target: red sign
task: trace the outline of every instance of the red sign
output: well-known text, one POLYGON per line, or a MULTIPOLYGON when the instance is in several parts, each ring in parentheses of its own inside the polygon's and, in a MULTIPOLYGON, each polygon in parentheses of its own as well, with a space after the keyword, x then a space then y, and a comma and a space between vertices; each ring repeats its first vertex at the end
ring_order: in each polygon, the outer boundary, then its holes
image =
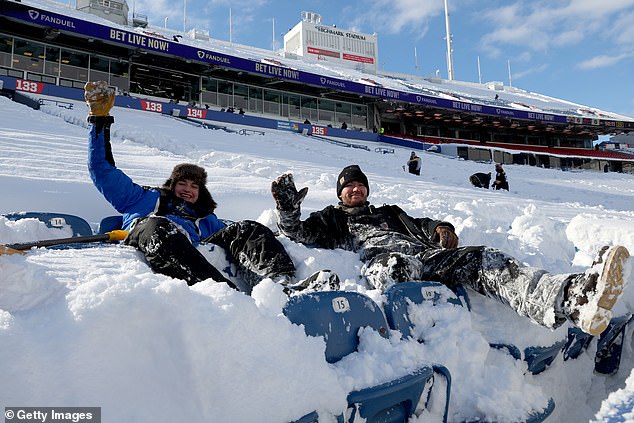
POLYGON ((374 59, 370 57, 366 57, 355 55, 349 54, 345 54, 344 52, 343 57, 344 60, 349 60, 364 63, 374 64, 374 59))
POLYGON ((18 79, 16 82, 16 90, 21 91, 32 93, 42 93, 44 86, 44 84, 36 82, 25 80, 18 79))
POLYGON ((340 54, 337 52, 326 50, 316 48, 312 47, 308 47, 307 50, 308 53, 313 54, 332 57, 339 58, 340 58, 340 54))
POLYGON ((205 119, 206 117, 207 110, 200 109, 194 108, 187 108, 187 117, 201 119, 205 119))
POLYGON ((327 132, 327 127, 315 126, 313 124, 312 129, 312 134, 315 135, 320 135, 325 136, 327 132))
POLYGON ((145 100, 140 100, 142 108, 142 110, 160 113, 162 113, 162 104, 158 102, 147 101, 145 100))

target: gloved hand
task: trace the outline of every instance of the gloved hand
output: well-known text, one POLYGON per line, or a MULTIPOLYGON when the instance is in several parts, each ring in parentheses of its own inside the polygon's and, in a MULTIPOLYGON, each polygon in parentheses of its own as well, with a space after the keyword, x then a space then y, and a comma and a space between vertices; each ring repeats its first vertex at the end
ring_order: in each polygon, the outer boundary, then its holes
POLYGON ((271 183, 271 193, 276 202, 278 209, 284 211, 290 211, 298 208, 305 197, 308 191, 307 187, 302 188, 300 191, 297 191, 292 174, 283 174, 271 183))
POLYGON ((447 226, 438 226, 436 229, 433 241, 440 243, 441 247, 449 249, 457 247, 459 242, 458 236, 447 226))
POLYGON ((114 105, 115 97, 115 92, 113 88, 108 87, 108 84, 104 81, 99 81, 95 82, 87 82, 84 87, 84 97, 86 102, 90 109, 89 116, 109 116, 109 112, 114 105))

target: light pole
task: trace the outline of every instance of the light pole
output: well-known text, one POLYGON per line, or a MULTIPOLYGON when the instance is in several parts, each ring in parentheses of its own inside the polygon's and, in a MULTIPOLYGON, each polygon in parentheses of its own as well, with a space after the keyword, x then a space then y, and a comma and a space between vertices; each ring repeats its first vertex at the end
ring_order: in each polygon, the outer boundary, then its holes
POLYGON ((167 24, 169 17, 165 17, 164 22, 164 26, 165 30, 167 28, 167 24))
POLYGON ((449 16, 448 5, 448 0, 444 0, 445 9, 446 31, 447 53, 448 78, 448 80, 453 80, 454 76, 452 52, 452 38, 450 28, 449 16))

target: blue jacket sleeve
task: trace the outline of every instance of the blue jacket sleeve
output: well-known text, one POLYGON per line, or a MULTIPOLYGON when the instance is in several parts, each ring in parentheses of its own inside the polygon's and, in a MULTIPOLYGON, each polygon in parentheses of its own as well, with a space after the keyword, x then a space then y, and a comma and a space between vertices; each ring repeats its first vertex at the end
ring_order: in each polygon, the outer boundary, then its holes
POLYGON ((124 226, 128 225, 133 218, 146 215, 153 212, 161 193, 155 190, 147 190, 136 184, 123 172, 108 162, 106 158, 104 135, 104 131, 97 132, 97 125, 93 125, 90 131, 89 138, 88 165, 90 176, 95 186, 115 209, 124 215, 124 226))

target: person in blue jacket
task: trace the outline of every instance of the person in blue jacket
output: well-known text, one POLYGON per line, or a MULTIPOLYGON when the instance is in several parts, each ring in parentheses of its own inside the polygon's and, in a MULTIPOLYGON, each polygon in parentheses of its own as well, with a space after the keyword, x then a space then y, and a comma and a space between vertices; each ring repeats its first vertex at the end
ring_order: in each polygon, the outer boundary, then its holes
POLYGON ((116 167, 110 144, 110 128, 115 119, 108 114, 114 103, 114 92, 104 81, 86 83, 85 98, 90 110, 88 121, 91 125, 89 140, 88 165, 90 176, 95 186, 115 209, 123 215, 123 229, 130 231, 123 243, 137 248, 143 253, 149 265, 155 272, 187 281, 189 285, 208 279, 229 284, 233 289, 237 287, 211 264, 197 249, 195 244, 202 242, 211 242, 225 249, 236 264, 239 276, 247 283, 244 288, 247 292, 262 279, 266 277, 288 281, 294 276, 295 268, 291 259, 270 229, 254 221, 247 220, 234 223, 228 226, 213 213, 217 205, 206 187, 207 173, 204 168, 194 164, 184 163, 175 166, 169 178, 159 187, 144 187, 137 184, 121 170, 116 167))

